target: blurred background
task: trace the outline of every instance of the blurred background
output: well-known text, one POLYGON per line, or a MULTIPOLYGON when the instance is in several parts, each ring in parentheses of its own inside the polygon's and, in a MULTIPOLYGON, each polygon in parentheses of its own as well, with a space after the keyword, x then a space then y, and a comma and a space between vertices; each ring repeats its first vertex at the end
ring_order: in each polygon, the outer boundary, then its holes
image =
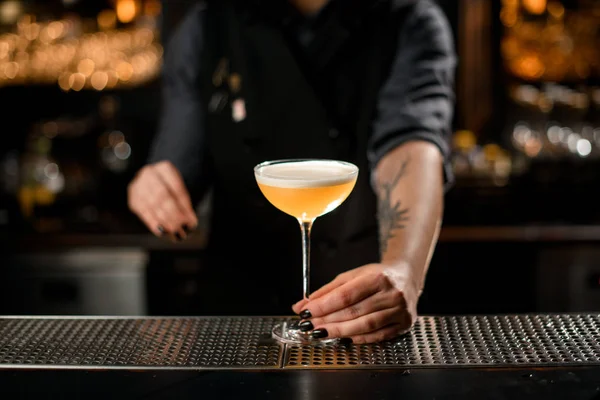
MULTIPOLYGON (((168 38, 194 0, 0 0, 0 98, 2 122, 0 148, 0 314, 194 315, 195 277, 202 273, 202 249, 207 235, 206 218, 201 217, 200 229, 187 241, 177 244, 153 237, 127 209, 126 186, 145 161, 156 128, 160 107, 160 72, 168 38)), ((590 311, 600 308, 600 0, 439 0, 453 27, 459 58, 452 164, 458 180, 447 196, 444 226, 420 306, 422 313, 464 313, 590 311)), ((211 212, 207 201, 197 208, 201 216, 211 212)))

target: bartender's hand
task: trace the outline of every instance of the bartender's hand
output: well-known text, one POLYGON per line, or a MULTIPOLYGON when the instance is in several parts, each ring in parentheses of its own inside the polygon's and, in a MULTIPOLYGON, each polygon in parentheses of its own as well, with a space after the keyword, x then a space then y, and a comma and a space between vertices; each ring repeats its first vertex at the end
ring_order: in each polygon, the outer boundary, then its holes
POLYGON ((146 225, 156 236, 168 235, 174 239, 180 240, 186 237, 187 233, 195 228, 198 223, 191 201, 189 193, 178 170, 168 160, 148 165, 142 168, 128 187, 128 206, 146 225))
POLYGON ((312 294, 308 300, 302 300, 293 306, 293 310, 302 317, 301 330, 313 330, 313 335, 320 337, 350 338, 355 343, 372 343, 390 339, 409 331, 416 319, 416 306, 419 294, 417 286, 409 277, 410 268, 399 266, 392 267, 381 264, 370 264, 338 275, 335 279, 312 294))

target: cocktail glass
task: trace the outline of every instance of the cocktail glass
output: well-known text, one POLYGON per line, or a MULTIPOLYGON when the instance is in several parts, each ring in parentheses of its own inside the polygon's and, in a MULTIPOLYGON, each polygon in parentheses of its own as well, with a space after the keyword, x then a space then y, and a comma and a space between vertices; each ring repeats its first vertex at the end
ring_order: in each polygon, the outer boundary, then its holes
MULTIPOLYGON (((351 193, 355 185, 359 171, 358 167, 350 163, 333 160, 311 159, 289 159, 263 162, 254 168, 255 177, 261 191, 268 201, 277 208, 297 219, 301 230, 303 270, 303 297, 308 300, 310 293, 310 236, 313 223, 319 217, 337 208, 351 193)), ((273 330, 273 337, 285 343, 302 344, 318 342, 323 343, 335 341, 335 338, 318 339, 313 337, 311 332, 302 332, 298 327, 299 321, 295 320, 276 325, 273 330)))

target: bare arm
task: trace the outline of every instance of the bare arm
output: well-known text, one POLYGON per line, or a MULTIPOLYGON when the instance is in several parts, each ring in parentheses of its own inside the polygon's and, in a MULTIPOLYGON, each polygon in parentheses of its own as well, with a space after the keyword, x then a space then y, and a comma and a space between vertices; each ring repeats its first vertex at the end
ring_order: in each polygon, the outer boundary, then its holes
POLYGON ((439 233, 443 210, 443 189, 442 156, 437 147, 430 143, 422 141, 413 141, 400 146, 387 154, 379 163, 375 172, 375 188, 378 199, 378 217, 380 229, 379 235, 382 264, 399 268, 416 286, 420 293, 422 289, 427 271, 439 233))

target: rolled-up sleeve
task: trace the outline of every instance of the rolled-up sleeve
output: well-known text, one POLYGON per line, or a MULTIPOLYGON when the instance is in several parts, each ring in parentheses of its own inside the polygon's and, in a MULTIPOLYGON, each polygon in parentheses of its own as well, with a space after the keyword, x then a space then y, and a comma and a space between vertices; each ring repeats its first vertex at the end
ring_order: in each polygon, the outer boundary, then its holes
POLYGON ((203 7, 199 4, 192 9, 180 24, 167 44, 165 50, 165 60, 162 73, 162 112, 157 133, 154 139, 148 162, 170 161, 180 172, 192 196, 197 200, 207 186, 208 168, 205 128, 205 113, 201 99, 200 72, 200 63, 203 40, 203 22, 204 14, 203 7))
POLYGON ((443 11, 431 1, 421 1, 409 12, 399 33, 398 48, 390 74, 380 90, 372 135, 369 141, 368 156, 373 172, 383 156, 396 147, 408 141, 423 140, 436 144, 444 157, 444 175, 446 187, 450 186, 453 180, 453 176, 449 161, 450 151, 451 129, 454 106, 454 78, 456 59, 452 32, 443 11))

